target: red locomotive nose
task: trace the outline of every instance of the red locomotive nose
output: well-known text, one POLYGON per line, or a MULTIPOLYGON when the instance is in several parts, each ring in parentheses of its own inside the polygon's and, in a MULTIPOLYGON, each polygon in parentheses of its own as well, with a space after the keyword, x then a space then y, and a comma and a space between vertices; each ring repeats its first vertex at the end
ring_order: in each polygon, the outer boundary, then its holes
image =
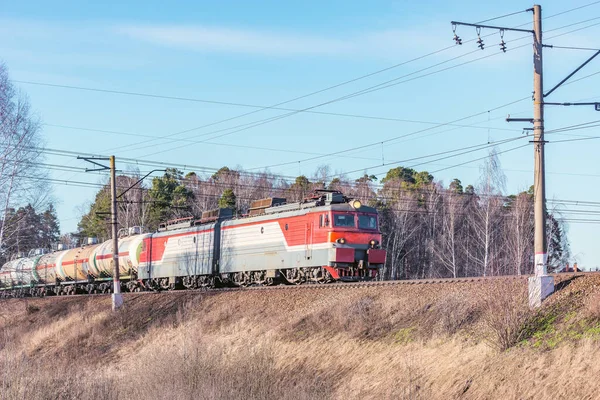
POLYGON ((381 239, 381 234, 375 233, 363 232, 341 231, 328 232, 328 242, 333 243, 347 244, 362 245, 371 245, 372 242, 380 243, 381 239))

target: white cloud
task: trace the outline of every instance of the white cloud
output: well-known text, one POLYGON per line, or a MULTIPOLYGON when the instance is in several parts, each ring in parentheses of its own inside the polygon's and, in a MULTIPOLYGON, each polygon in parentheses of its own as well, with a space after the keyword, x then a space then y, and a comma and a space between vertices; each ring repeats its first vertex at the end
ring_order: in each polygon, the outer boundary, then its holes
POLYGON ((115 27, 115 32, 139 40, 158 45, 195 51, 251 54, 278 56, 303 55, 332 55, 336 56, 359 55, 369 55, 390 56, 390 52, 413 50, 424 45, 425 38, 412 35, 408 32, 396 30, 379 31, 350 36, 328 37, 309 35, 287 34, 272 32, 215 27, 200 26, 146 25, 123 25, 115 27))

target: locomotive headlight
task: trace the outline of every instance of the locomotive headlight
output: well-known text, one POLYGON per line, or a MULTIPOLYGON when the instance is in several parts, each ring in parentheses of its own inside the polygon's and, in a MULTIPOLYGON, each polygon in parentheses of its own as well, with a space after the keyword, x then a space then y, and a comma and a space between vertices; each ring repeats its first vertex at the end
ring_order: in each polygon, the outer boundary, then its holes
POLYGON ((346 240, 343 238, 339 238, 335 241, 340 244, 345 244, 346 240))
POLYGON ((351 206, 355 209, 359 209, 362 205, 362 203, 358 200, 352 200, 350 203, 351 206))
POLYGON ((372 248, 374 248, 380 243, 376 240, 371 240, 369 243, 372 248))

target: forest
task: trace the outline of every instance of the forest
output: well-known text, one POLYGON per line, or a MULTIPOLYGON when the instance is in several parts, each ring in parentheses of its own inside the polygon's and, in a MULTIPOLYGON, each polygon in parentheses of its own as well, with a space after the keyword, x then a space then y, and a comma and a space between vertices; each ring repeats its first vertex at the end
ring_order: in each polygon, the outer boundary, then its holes
MULTIPOLYGON (((167 169, 162 176, 153 178, 147 186, 140 182, 125 193, 119 204, 119 227, 143 226, 149 232, 155 231, 160 223, 171 219, 199 215, 203 211, 219 208, 232 208, 237 218, 242 218, 247 214, 251 201, 269 197, 284 197, 289 202, 301 201, 317 189, 339 190, 349 197, 356 198, 378 209, 380 214, 380 225, 383 235, 383 246, 388 252, 387 264, 381 275, 384 279, 402 279, 444 277, 485 276, 533 273, 533 189, 512 195, 503 195, 504 179, 496 153, 492 151, 482 167, 480 183, 463 187, 461 180, 455 179, 446 187, 427 172, 404 167, 391 168, 379 182, 375 176, 365 174, 356 180, 338 176, 330 179, 329 166, 320 166, 312 177, 300 176, 291 179, 267 173, 252 173, 224 167, 211 175, 201 176, 193 172, 185 174, 177 169, 167 169)), ((107 184, 97 193, 94 201, 79 223, 79 235, 108 239, 110 235, 107 213, 110 209, 110 192, 107 184)), ((569 260, 569 248, 565 228, 559 217, 549 212, 547 218, 549 270, 557 270, 569 260)), ((117 177, 117 184, 122 192, 139 181, 139 174, 124 174, 117 177)))
MULTIPOLYGON (((117 175, 118 192, 122 194, 118 205, 119 228, 142 226, 149 232, 155 231, 161 222, 180 217, 199 216, 201 212, 219 207, 233 209, 237 218, 243 218, 253 200, 271 197, 284 197, 289 202, 301 201, 316 189, 338 190, 379 210, 383 244, 388 253, 387 263, 380 275, 385 279, 398 279, 529 274, 533 268, 533 196, 532 189, 506 196, 505 181, 496 151, 492 150, 481 167, 479 182, 464 186, 458 178, 446 185, 427 172, 399 166, 390 169, 382 179, 366 173, 358 179, 338 174, 331 174, 329 165, 319 166, 312 176, 285 177, 268 172, 249 172, 240 167, 232 168, 224 167, 204 175, 171 168, 149 182, 142 180, 139 170, 117 175)), ((13 87, 4 64, 0 64, 0 256, 0 263, 36 248, 52 248, 59 242, 73 246, 92 236, 105 241, 109 236, 110 193, 107 179, 90 204, 84 206, 77 232, 60 235, 60 228, 52 201, 49 171, 43 161, 43 144, 40 120, 31 110, 27 96, 13 87)), ((547 211, 549 270, 561 268, 570 258, 566 227, 557 213, 547 211)))

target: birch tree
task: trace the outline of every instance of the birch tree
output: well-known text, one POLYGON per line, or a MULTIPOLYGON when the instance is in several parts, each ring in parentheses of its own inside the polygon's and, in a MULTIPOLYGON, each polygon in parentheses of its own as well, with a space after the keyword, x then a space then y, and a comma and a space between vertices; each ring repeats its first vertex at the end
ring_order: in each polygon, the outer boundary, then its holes
POLYGON ((9 79, 7 68, 4 64, 0 63, 0 251, 6 252, 4 244, 7 239, 7 233, 16 230, 10 228, 9 212, 17 206, 29 203, 35 209, 45 206, 49 199, 49 190, 45 179, 45 175, 39 166, 42 156, 40 146, 40 121, 32 113, 29 101, 26 95, 16 89, 9 79))
POLYGON ((478 202, 470 211, 470 223, 473 230, 473 237, 477 243, 478 250, 474 255, 474 259, 478 266, 481 275, 485 276, 490 275, 494 275, 494 268, 498 266, 497 251, 498 247, 496 242, 499 236, 503 201, 501 195, 505 185, 505 177, 500 167, 500 163, 495 149, 492 149, 481 168, 481 175, 478 187, 477 194, 478 202))

